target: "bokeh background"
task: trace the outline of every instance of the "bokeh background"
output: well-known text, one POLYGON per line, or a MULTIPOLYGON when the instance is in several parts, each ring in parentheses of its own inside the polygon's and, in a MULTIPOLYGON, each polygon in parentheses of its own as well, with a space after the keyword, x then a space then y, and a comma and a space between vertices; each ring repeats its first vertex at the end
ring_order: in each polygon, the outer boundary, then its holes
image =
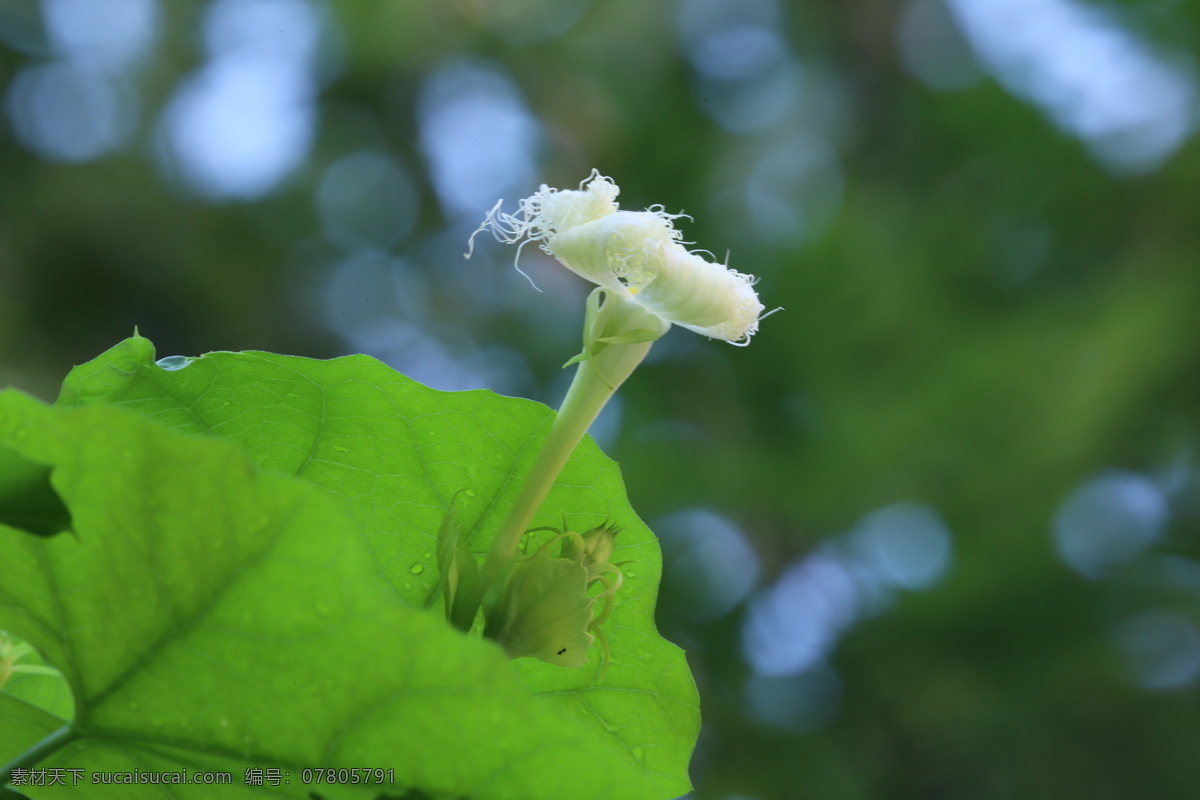
POLYGON ((165 356, 253 348, 322 358, 364 351, 439 389, 488 388, 557 405, 569 377, 558 367, 578 350, 585 284, 529 247, 520 259, 540 293, 512 268, 513 248, 485 242, 464 262, 465 240, 497 199, 527 196, 541 183, 572 188, 595 166, 620 184, 624 207, 686 210, 685 237, 759 277, 764 303, 783 307, 744 350, 673 330, 596 425, 597 440, 621 463, 635 507, 661 536, 667 559, 659 627, 687 650, 703 697, 704 729, 691 771, 701 800, 1200 797, 1200 485, 1196 449, 1200 425, 1200 148, 1196 145, 1200 4, 1171 0, 825 0, 0 0, 0 380, 51 400, 64 373, 139 328, 165 356))

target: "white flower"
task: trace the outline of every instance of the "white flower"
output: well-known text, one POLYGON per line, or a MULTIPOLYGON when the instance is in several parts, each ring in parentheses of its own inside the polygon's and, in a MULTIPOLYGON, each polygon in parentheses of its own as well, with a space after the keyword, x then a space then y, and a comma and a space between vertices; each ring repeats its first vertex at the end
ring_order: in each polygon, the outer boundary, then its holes
POLYGON ((753 287, 755 277, 734 271, 686 249, 680 240, 682 234, 673 227, 680 215, 667 214, 660 206, 638 212, 618 210, 619 186, 594 170, 578 191, 554 189, 543 184, 537 193, 521 200, 516 214, 503 213, 498 202, 472 236, 489 229, 499 241, 510 243, 535 241, 569 269, 610 292, 627 296, 665 321, 736 344, 747 344, 757 329, 764 310, 753 287))

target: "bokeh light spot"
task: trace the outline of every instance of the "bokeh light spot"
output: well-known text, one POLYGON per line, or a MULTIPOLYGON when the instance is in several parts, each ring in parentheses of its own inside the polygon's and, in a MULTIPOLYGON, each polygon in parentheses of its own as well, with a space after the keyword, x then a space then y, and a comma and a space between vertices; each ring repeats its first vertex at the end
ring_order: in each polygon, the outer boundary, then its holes
POLYGON ((1166 609, 1156 609, 1126 618, 1118 624, 1115 633, 1116 644, 1124 654, 1139 683, 1147 689, 1166 690, 1182 687, 1194 681, 1200 673, 1200 634, 1192 620, 1177 611, 1166 609))
POLYGON ((407 171, 393 156, 375 151, 363 151, 339 159, 327 168, 316 189, 316 204, 325 236, 329 241, 347 249, 374 248, 386 250, 401 241, 414 227, 418 206, 418 194, 407 171))
POLYGON ((93 159, 121 145, 134 129, 136 98, 131 87, 92 71, 83 69, 66 62, 52 62, 22 69, 10 85, 7 100, 8 111, 16 134, 23 144, 51 161, 82 162, 93 159))
POLYGON ((730 28, 710 32, 696 41, 691 51, 693 64, 699 72, 707 77, 724 80, 750 79, 784 60, 787 54, 787 48, 779 34, 773 29, 758 25, 740 24, 730 28))
POLYGON ((761 571, 758 556, 741 531, 726 518, 704 509, 692 509, 675 514, 656 525, 670 558, 664 577, 665 589, 671 596, 673 604, 678 604, 680 616, 693 623, 707 623, 723 617, 745 598, 758 582, 761 571))
POLYGON ((428 160, 432 180, 443 208, 452 216, 475 221, 500 198, 514 194, 534 179, 533 151, 539 135, 539 126, 524 104, 511 80, 494 69, 474 62, 454 61, 437 70, 424 84, 418 105, 421 146, 428 160))
POLYGON ((969 41, 1000 82, 1014 94, 1034 102, 1061 128, 1083 139, 1101 162, 1118 173, 1146 173, 1158 167, 1180 147, 1195 127, 1196 86, 1190 70, 1180 66, 1182 59, 1161 56, 1119 23, 1116 17, 1096 6, 1068 0, 948 0, 969 41))
POLYGON ((951 540, 948 528, 934 510, 916 503, 899 503, 865 515, 848 535, 831 539, 811 554, 788 567, 773 584, 754 595, 742 627, 743 657, 758 674, 771 676, 794 675, 822 664, 845 631, 857 621, 879 614, 892 604, 895 588, 915 590, 931 587, 950 564, 951 540))
POLYGON ((403 260, 378 251, 360 251, 346 258, 334 266, 330 274, 325 294, 326 306, 326 319, 331 328, 347 338, 354 339, 356 329, 365 324, 372 324, 380 320, 400 318, 412 323, 421 323, 425 318, 429 304, 429 287, 421 272, 412 268, 403 260))
POLYGON ((855 552, 878 577, 889 585, 912 590, 927 588, 939 579, 950 563, 951 541, 948 528, 938 515, 927 507, 912 503, 901 503, 867 514, 850 534, 850 540, 855 552))
POLYGON ((824 229, 834 216, 840 204, 844 181, 840 164, 835 154, 825 141, 817 137, 793 135, 770 146, 755 148, 756 157, 745 176, 741 192, 748 223, 759 236, 772 241, 795 241, 807 239, 824 229))
POLYGON ((83 66, 98 69, 119 69, 144 56, 156 40, 160 9, 155 0, 42 0, 44 17, 48 34, 55 49, 60 55, 83 66))
POLYGON ((320 32, 317 10, 307 0, 214 0, 205 16, 204 39, 209 54, 214 57, 251 55, 262 58, 272 58, 291 63, 305 63, 315 56, 320 32))
POLYGON ((785 118, 788 113, 798 108, 805 76, 799 64, 790 58, 776 65, 764 74, 738 80, 718 80, 702 78, 697 89, 697 102, 704 111, 726 130, 734 133, 745 134, 762 130, 785 118))
POLYGON ((1115 566, 1127 562, 1159 538, 1168 511, 1165 497, 1159 488, 1146 478, 1132 473, 1118 472, 1099 477, 1074 490, 1061 506, 1054 519, 1054 538, 1059 554, 1067 564, 1084 576, 1095 579, 1103 577, 1115 566))
POLYGON ((745 658, 757 673, 770 676, 792 675, 811 668, 827 656, 839 636, 856 618, 859 602, 855 576, 845 562, 831 551, 820 551, 789 567, 772 586, 758 593, 752 600, 742 628, 742 645, 745 658))
POLYGON ((212 63, 184 83, 164 111, 164 126, 169 154, 181 177, 196 191, 213 199, 253 199, 271 190, 305 159, 310 145, 314 118, 310 83, 304 75, 270 60, 230 57, 212 63))
MULTIPOLYGON (((676 24, 678 34, 695 65, 703 70, 703 65, 711 65, 719 72, 726 72, 730 62, 751 63, 761 59, 763 54, 735 53, 729 46, 735 41, 747 42, 743 33, 735 33, 731 39, 730 32, 751 30, 770 31, 776 30, 782 18, 778 0, 685 0, 678 5, 676 24)), ((742 76, 747 74, 745 69, 734 69, 742 76)))
POLYGON ((212 199, 254 199, 272 190, 308 156, 315 120, 313 58, 318 24, 315 8, 302 0, 220 0, 209 7, 205 22, 206 42, 214 57, 204 67, 181 84, 163 112, 163 146, 161 152, 165 166, 193 190, 212 199))

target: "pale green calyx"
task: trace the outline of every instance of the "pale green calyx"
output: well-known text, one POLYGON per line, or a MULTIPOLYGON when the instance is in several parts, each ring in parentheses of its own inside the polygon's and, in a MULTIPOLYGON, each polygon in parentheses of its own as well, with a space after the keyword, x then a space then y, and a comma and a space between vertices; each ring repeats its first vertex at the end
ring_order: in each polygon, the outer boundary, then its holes
POLYGON ((484 635, 500 644, 511 658, 532 657, 564 667, 581 667, 595 638, 587 629, 592 624, 594 600, 588 596, 586 569, 576 560, 552 557, 546 549, 541 549, 532 557, 516 564, 496 604, 489 610, 484 635))
POLYGON ((475 234, 489 229, 500 241, 510 243, 534 241, 572 271, 612 293, 629 298, 668 323, 676 324, 701 334, 744 345, 757 330, 764 308, 754 289, 754 277, 730 269, 685 248, 673 222, 682 215, 671 215, 658 206, 645 211, 621 211, 616 200, 620 187, 594 170, 579 190, 559 190, 543 185, 537 193, 520 201, 517 214, 503 213, 497 203, 475 234))
POLYGON ((540 545, 532 556, 515 559, 509 576, 500 595, 487 611, 484 635, 500 643, 511 658, 532 657, 560 666, 579 667, 585 663, 588 650, 598 637, 602 647, 601 675, 609 661, 609 647, 601 626, 611 614, 615 595, 623 583, 623 575, 618 565, 610 563, 618 528, 603 524, 584 533, 568 531, 565 520, 562 529, 544 528, 533 529, 530 534, 540 530, 553 530, 557 534, 540 545), (549 551, 555 543, 561 543, 559 555, 554 558, 549 551))

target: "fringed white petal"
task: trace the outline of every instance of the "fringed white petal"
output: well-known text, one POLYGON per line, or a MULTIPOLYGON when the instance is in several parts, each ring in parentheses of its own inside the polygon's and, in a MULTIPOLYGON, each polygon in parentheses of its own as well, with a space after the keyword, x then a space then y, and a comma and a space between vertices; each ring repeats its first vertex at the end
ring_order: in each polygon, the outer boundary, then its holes
POLYGON ((613 292, 621 292, 666 321, 710 337, 744 345, 756 331, 764 310, 753 287, 755 277, 739 273, 687 250, 680 241, 682 234, 673 227, 679 215, 670 215, 657 206, 642 212, 620 211, 616 199, 620 187, 594 170, 578 191, 560 191, 543 185, 536 194, 521 201, 516 214, 506 214, 496 205, 473 236, 490 229, 498 240, 509 243, 535 241, 545 250, 582 277, 613 292))

